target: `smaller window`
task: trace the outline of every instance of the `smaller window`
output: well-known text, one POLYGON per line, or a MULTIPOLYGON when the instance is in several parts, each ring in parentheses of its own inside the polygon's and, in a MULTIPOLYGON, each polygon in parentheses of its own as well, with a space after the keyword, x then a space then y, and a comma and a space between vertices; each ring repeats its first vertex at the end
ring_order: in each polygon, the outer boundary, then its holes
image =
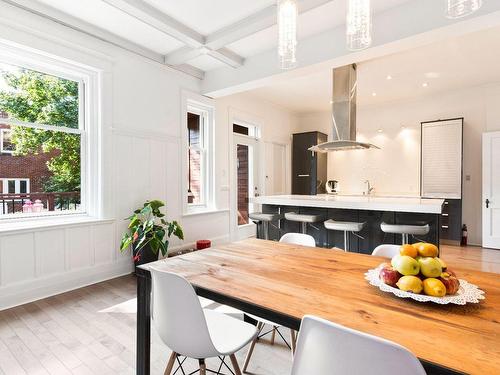
POLYGON ((13 153, 15 149, 15 145, 12 141, 12 133, 10 129, 1 129, 0 138, 0 152, 3 153, 8 153, 12 154, 13 153))
POLYGON ((3 179, 3 191, 9 194, 25 194, 30 193, 29 182, 31 180, 27 178, 23 179, 11 178, 7 178, 9 179, 3 179))
POLYGON ((213 210, 215 208, 213 182, 213 159, 214 115, 213 100, 202 96, 185 92, 187 93, 183 94, 183 114, 184 118, 182 131, 183 135, 183 199, 183 212, 187 214, 196 213, 213 210))
POLYGON ((19 191, 21 194, 24 194, 28 193, 28 189, 27 187, 28 185, 26 180, 20 180, 20 184, 19 191))
POLYGON ((15 194, 16 192, 16 181, 14 180, 8 180, 8 193, 11 194, 15 194))
POLYGON ((204 143, 204 117, 203 113, 194 113, 188 112, 188 187, 187 204, 204 204, 204 188, 206 171, 205 162, 206 157, 204 143))
POLYGON ((236 124, 233 124, 233 132, 239 134, 245 135, 249 135, 249 129, 248 127, 236 124))
POLYGON ((244 135, 254 138, 260 138, 260 129, 256 126, 251 124, 243 123, 234 123, 233 126, 233 133, 244 135))

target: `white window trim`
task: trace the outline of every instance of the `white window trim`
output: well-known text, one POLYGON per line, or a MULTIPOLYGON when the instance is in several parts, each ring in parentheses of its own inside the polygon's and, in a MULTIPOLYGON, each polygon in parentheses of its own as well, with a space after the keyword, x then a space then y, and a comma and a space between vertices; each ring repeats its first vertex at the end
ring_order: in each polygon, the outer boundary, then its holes
MULTIPOLYGON (((8 132, 11 132, 11 129, 0 129, 0 153, 8 154, 12 154, 13 152, 14 151, 4 149, 4 134, 8 132)), ((0 119, 1 123, 5 123, 4 119, 0 119)))
POLYGON ((215 122, 215 100, 206 97, 186 90, 182 90, 181 95, 181 186, 182 192, 181 196, 183 211, 183 215, 190 215, 200 213, 206 213, 216 211, 215 194, 214 161, 215 157, 214 146, 215 122), (203 124, 204 158, 204 180, 202 185, 203 193, 203 204, 188 204, 188 190, 189 186, 188 181, 189 176, 188 161, 188 139, 187 116, 188 112, 199 114, 203 115, 205 119, 203 124))
POLYGON ((20 182, 22 181, 26 181, 27 185, 27 190, 26 194, 30 194, 30 179, 28 178, 1 178, 3 186, 3 194, 23 194, 25 193, 20 193, 20 182), (8 185, 9 181, 14 181, 15 183, 15 192, 13 193, 9 193, 8 190, 8 185))
MULTIPOLYGON (((84 66, 80 63, 74 62, 22 46, 0 41, 0 62, 19 66, 63 78, 79 82, 79 129, 74 129, 42 124, 35 124, 13 119, 2 119, 2 123, 21 126, 61 131, 81 135, 81 207, 84 209, 64 214, 66 220, 73 215, 79 219, 83 216, 98 218, 102 217, 102 207, 101 156, 102 152, 101 105, 101 96, 103 77, 103 71, 84 66)), ((19 219, 16 214, 0 216, 0 222, 9 222, 19 219)), ((41 216, 53 219, 62 215, 57 210, 49 213, 45 213, 41 216)), ((37 219, 37 215, 30 215, 30 218, 37 219)), ((27 217, 19 218, 26 221, 27 217)))

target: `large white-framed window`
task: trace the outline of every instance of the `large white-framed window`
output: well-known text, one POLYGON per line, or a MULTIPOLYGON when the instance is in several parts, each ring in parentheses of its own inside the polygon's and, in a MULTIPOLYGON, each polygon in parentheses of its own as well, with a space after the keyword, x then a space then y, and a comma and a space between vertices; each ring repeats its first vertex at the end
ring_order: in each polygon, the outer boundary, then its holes
POLYGON ((0 157, 0 177, 5 185, 2 194, 12 190, 17 194, 23 194, 23 203, 27 200, 43 204, 43 209, 23 210, 22 204, 2 202, 4 197, 0 196, 0 203, 6 207, 0 212, 0 220, 6 220, 29 217, 33 218, 63 216, 67 219, 71 215, 100 217, 100 169, 99 88, 101 84, 100 71, 21 46, 0 43, 0 107, 2 131, 2 154, 9 153, 8 157, 0 157), (13 179, 8 175, 2 175, 2 170, 17 175, 22 175, 22 179, 13 179))
POLYGON ((214 187, 214 106, 213 100, 191 92, 184 91, 182 94, 182 132, 182 184, 183 214, 189 214, 200 213, 215 210, 214 187))

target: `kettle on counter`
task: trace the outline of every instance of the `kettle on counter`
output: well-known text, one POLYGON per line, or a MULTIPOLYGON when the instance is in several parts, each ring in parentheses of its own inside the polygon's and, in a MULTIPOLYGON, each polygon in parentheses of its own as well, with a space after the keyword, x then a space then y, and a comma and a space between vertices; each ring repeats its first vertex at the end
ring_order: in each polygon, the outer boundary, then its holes
POLYGON ((338 192, 338 181, 336 180, 328 180, 325 186, 327 194, 337 194, 338 192))

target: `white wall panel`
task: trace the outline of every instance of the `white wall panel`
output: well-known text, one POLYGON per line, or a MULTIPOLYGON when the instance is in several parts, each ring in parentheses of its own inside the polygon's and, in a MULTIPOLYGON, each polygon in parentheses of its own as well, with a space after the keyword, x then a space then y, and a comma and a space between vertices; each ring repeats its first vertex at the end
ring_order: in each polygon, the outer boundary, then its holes
POLYGON ((11 235, 1 238, 0 249, 0 258, 1 274, 2 285, 5 285, 35 278, 35 262, 33 236, 30 232, 25 234, 15 235, 11 235))
POLYGON ((56 230, 48 230, 35 232, 35 250, 36 274, 38 277, 65 272, 65 254, 64 229, 58 229, 56 230))
POLYGON ((69 260, 69 268, 72 270, 84 267, 88 267, 92 264, 91 259, 91 253, 93 250, 91 247, 91 230, 90 226, 85 226, 83 227, 67 228, 65 233, 67 246, 66 250, 69 260))
POLYGON ((94 264, 99 264, 112 262, 114 258, 114 254, 118 251, 114 240, 115 236, 113 224, 106 224, 104 225, 94 225, 92 228, 93 248, 94 252, 94 264))

